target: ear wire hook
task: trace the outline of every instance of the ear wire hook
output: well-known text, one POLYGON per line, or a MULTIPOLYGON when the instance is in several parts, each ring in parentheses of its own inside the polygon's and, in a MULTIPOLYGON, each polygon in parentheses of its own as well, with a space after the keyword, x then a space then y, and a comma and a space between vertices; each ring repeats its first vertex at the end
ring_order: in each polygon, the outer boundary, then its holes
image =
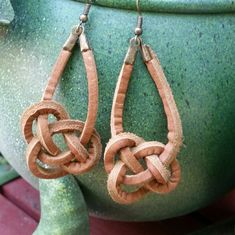
POLYGON ((137 25, 135 29, 135 33, 136 37, 139 37, 142 33, 142 29, 143 19, 140 8, 140 0, 136 0, 136 7, 138 15, 137 20, 137 25))
POLYGON ((79 18, 80 20, 80 22, 77 26, 77 31, 79 31, 79 30, 82 26, 84 24, 88 21, 88 17, 89 11, 91 7, 92 1, 90 1, 88 0, 84 7, 83 13, 81 14, 79 18))

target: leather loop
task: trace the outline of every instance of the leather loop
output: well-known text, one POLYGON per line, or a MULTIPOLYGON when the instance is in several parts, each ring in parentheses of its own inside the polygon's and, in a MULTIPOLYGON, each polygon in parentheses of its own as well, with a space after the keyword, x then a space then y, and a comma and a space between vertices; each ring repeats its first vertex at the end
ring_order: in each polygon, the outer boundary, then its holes
POLYGON ((122 133, 118 135, 117 135, 109 141, 105 150, 104 157, 104 164, 106 172, 110 173, 109 172, 114 168, 115 159, 115 155, 121 150, 125 150, 128 147, 132 147, 137 145, 143 141, 142 139, 135 135, 130 133, 122 133))
POLYGON ((31 136, 27 139, 29 142, 26 155, 28 167, 35 176, 42 178, 53 178, 62 176, 68 173, 76 174, 80 174, 85 172, 92 168, 96 164, 100 157, 102 148, 99 135, 94 128, 92 131, 92 135, 89 141, 90 145, 88 150, 82 145, 75 132, 80 132, 84 129, 85 123, 77 120, 70 120, 68 115, 64 109, 57 103, 53 101, 42 101, 30 107, 22 116, 22 123, 25 136, 31 136), (63 152, 59 149, 57 155, 51 155, 44 147, 44 143, 48 143, 46 138, 42 143, 37 136, 30 138, 33 136, 32 125, 30 126, 40 115, 45 116, 45 114, 52 114, 55 109, 54 115, 58 119, 55 122, 48 124, 46 131, 49 131, 50 140, 54 134, 62 133, 69 149, 63 152), (49 166, 44 167, 41 165, 45 164, 49 166), (62 113, 58 113, 59 109, 62 113), (39 160, 42 164, 38 164, 39 160), (65 120, 61 118, 66 117, 65 120))
POLYGON ((113 200, 122 204, 129 204, 138 201, 150 191, 161 194, 167 193, 175 189, 180 180, 180 168, 176 156, 182 143, 182 129, 180 117, 169 85, 158 60, 156 56, 149 46, 143 45, 141 42, 140 47, 142 54, 143 60, 158 90, 162 100, 167 119, 168 127, 168 142, 166 145, 156 141, 152 141, 146 142, 141 138, 131 133, 124 132, 123 123, 123 112, 124 104, 129 82, 133 68, 135 54, 130 54, 131 49, 128 50, 127 55, 119 75, 113 100, 111 116, 111 132, 112 136, 106 147, 104 155, 104 163, 105 169, 108 174, 108 181, 107 185, 109 193, 113 200), (134 186, 134 190, 126 190, 122 185, 134 186), (116 157, 121 160, 115 161, 116 157), (126 174, 127 171, 133 174, 126 174))
POLYGON ((121 187, 122 179, 126 173, 126 169, 127 170, 125 165, 122 161, 118 161, 115 165, 108 178, 108 182, 107 182, 109 194, 110 194, 113 200, 119 203, 124 204, 129 204, 139 200, 148 192, 148 189, 141 187, 138 189, 132 192, 128 192, 122 189, 121 187))
POLYGON ((72 33, 66 42, 66 45, 61 52, 54 66, 44 93, 41 102, 34 104, 25 111, 22 116, 21 122, 23 134, 28 145, 26 155, 28 167, 35 176, 41 178, 55 178, 63 176, 69 173, 76 174, 80 174, 88 171, 96 164, 101 155, 102 147, 99 136, 94 128, 95 124, 98 107, 98 80, 95 62, 92 50, 88 48, 85 50, 81 50, 85 67, 88 83, 88 108, 86 121, 82 122, 78 120, 71 120, 68 114, 65 110, 62 105, 52 100, 53 95, 71 54, 71 52, 78 38, 83 35, 82 41, 80 41, 81 47, 87 44, 83 29, 82 32, 72 33), (62 134, 67 145, 67 149, 63 151, 57 146, 53 139, 53 134, 62 134), (54 116, 55 122, 49 124, 49 115, 54 116), (36 132, 33 132, 35 122, 36 132), (76 134, 80 132, 80 137, 76 134))

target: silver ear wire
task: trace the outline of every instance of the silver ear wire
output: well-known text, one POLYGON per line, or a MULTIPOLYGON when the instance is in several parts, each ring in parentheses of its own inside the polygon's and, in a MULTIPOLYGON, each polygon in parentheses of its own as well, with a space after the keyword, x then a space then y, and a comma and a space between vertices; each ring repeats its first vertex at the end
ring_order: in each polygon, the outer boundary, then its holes
POLYGON ((138 14, 137 21, 137 25, 134 32, 136 36, 140 36, 141 35, 143 30, 142 29, 143 19, 140 8, 140 0, 136 0, 136 7, 138 14))

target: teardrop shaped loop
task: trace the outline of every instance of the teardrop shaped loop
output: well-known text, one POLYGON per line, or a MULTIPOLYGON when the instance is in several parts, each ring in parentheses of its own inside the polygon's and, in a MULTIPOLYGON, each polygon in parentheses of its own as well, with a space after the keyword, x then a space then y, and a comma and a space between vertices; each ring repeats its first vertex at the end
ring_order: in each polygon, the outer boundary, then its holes
POLYGON ((167 81, 158 59, 150 46, 143 44, 141 37, 135 37, 130 40, 130 44, 121 70, 118 79, 113 100, 111 116, 111 138, 106 147, 104 155, 104 163, 106 171, 108 174, 108 180, 107 185, 109 193, 114 201, 121 204, 129 204, 138 201, 150 191, 161 194, 169 193, 176 188, 180 180, 180 167, 176 157, 182 144, 182 128, 181 121, 175 101, 170 87, 167 81), (124 105, 129 83, 138 51, 140 51, 142 58, 162 100, 163 105, 167 120, 168 134, 168 142, 165 144, 155 141, 150 141, 146 142, 142 138, 130 133, 126 133, 123 127, 123 115, 124 105), (126 191, 122 185, 135 186, 133 191, 126 191), (131 171, 133 175, 126 175, 126 171, 131 171), (145 165, 141 164, 140 159, 144 159, 145 165), (119 160, 115 161, 115 156, 119 156, 119 160), (136 137, 133 140, 133 135, 136 137))
MULTIPOLYGON (((53 68, 51 73, 41 101, 28 108, 22 115, 21 122, 23 134, 28 144, 27 153, 27 163, 30 170, 36 177, 43 178, 55 178, 63 176, 69 173, 76 174, 80 174, 88 171, 96 164, 101 155, 102 149, 100 138, 94 127, 96 119, 98 107, 98 79, 95 61, 93 52, 88 43, 83 26, 79 25, 74 27, 70 35, 64 45, 53 68), (85 68, 88 85, 88 106, 86 122, 77 126, 72 125, 70 118, 63 106, 52 100, 54 94, 57 86, 75 46, 79 40, 80 50, 82 55, 85 68), (53 134, 62 134, 65 142, 68 146, 68 150, 62 151, 53 140, 53 134), (49 115, 53 115, 56 119, 55 124, 59 131, 53 132, 51 128, 51 124, 48 120, 49 115), (36 125, 36 133, 33 132, 33 125, 34 121, 36 125), (81 133, 78 138, 77 133, 81 133), (71 125, 74 127, 72 130, 71 125)), ((76 122, 83 123, 78 120, 73 120, 76 122)))

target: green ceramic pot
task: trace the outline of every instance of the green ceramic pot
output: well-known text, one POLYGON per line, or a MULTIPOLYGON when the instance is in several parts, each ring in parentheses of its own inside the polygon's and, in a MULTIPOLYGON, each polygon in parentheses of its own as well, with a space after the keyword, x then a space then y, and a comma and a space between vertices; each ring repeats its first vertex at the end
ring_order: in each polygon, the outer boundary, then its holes
MULTIPOLYGON (((234 58, 235 50, 234 40, 235 36, 235 3, 231 1, 194 0, 190 1, 183 0, 179 1, 141 0, 141 7, 144 18, 144 26, 143 40, 150 45, 158 55, 174 94, 182 121, 184 136, 184 145, 178 157, 182 170, 182 180, 177 189, 168 195, 161 196, 152 193, 139 202, 132 205, 125 206, 114 203, 108 195, 106 187, 107 176, 104 169, 102 160, 91 172, 77 177, 89 208, 93 214, 111 219, 139 221, 163 219, 181 215, 203 207, 229 190, 235 185, 235 157, 234 130, 235 110, 235 62, 234 58)), ((63 0, 52 1, 42 0, 23 1, 11 0, 16 15, 10 25, 0 35, 0 151, 23 177, 37 188, 37 181, 26 168, 24 153, 26 147, 21 135, 19 122, 21 114, 25 108, 39 100, 46 84, 48 76, 62 46, 69 33, 72 26, 78 22, 79 17, 84 5, 75 1, 63 0)), ((110 137, 110 129, 109 124, 112 99, 118 75, 136 22, 135 1, 97 0, 96 5, 92 7, 86 28, 86 32, 95 55, 99 78, 99 109, 96 127, 102 138, 103 148, 110 137)), ((125 129, 143 137, 147 140, 157 140, 165 142, 167 133, 166 120, 161 100, 139 56, 138 57, 128 92, 124 116, 125 129)), ((87 87, 81 55, 75 50, 57 90, 56 99, 64 105, 72 118, 85 120, 87 103, 87 87)))

